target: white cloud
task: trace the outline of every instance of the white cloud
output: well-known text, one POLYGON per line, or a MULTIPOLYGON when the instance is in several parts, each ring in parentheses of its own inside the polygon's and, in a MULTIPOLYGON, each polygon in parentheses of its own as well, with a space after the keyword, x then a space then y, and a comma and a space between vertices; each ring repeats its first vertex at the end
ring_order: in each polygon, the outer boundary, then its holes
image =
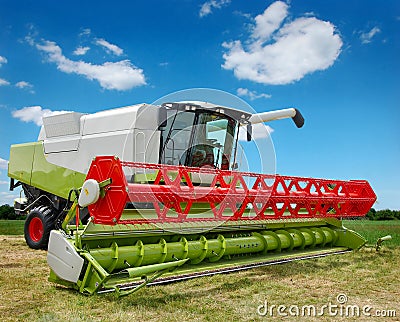
POLYGON ((19 197, 19 192, 0 192, 0 205, 7 204, 13 204, 13 200, 19 197))
POLYGON ((258 94, 256 91, 252 91, 246 88, 238 88, 237 90, 237 94, 238 96, 247 97, 245 96, 249 97, 250 100, 256 100, 254 99, 264 98, 268 99, 272 97, 270 94, 262 93, 258 94))
POLYGON ((37 49, 45 53, 49 62, 55 63, 60 71, 67 73, 72 73, 84 76, 89 79, 98 81, 103 88, 111 90, 128 90, 134 87, 144 85, 146 84, 145 77, 142 69, 140 69, 135 66, 128 60, 124 60, 116 62, 106 62, 100 65, 93 64, 81 61, 73 61, 64 56, 60 47, 55 42, 49 41, 43 41, 43 44, 36 44, 37 49))
POLYGON ((275 30, 276 31, 278 29, 288 14, 288 6, 285 2, 277 1, 272 3, 269 7, 265 9, 264 13, 256 16, 255 20, 255 24, 253 32, 252 37, 259 40, 263 42, 269 39, 275 30))
MULTIPOLYGON (((252 124, 252 139, 256 140, 266 138, 270 136, 270 135, 274 130, 269 126, 262 123, 252 124)), ((247 131, 246 126, 243 126, 239 128, 239 141, 247 141, 247 131)))
POLYGON ((0 180, 0 185, 6 185, 10 183, 7 181, 0 180))
POLYGON ((75 55, 79 56, 84 55, 86 54, 89 49, 90 51, 90 47, 85 46, 85 47, 84 47, 81 46, 77 47, 73 53, 75 55))
POLYGON ((320 70, 325 70, 333 64, 339 55, 343 44, 341 38, 336 32, 335 26, 329 22, 320 20, 314 17, 301 17, 288 22, 288 7, 285 3, 278 1, 267 8, 262 15, 257 16, 254 20, 254 27, 249 39, 245 41, 245 47, 240 40, 222 43, 227 50, 223 55, 225 61, 222 67, 228 70, 233 70, 235 76, 239 79, 245 79, 265 84, 285 84, 292 83, 301 79, 308 74, 320 70))
POLYGON ((78 35, 81 37, 87 36, 91 35, 91 30, 90 28, 86 28, 84 29, 83 29, 81 33, 78 35))
POLYGON ((8 167, 8 161, 4 159, 0 158, 0 169, 7 169, 8 167))
POLYGON ((232 13, 234 14, 242 17, 248 19, 252 19, 252 18, 251 14, 242 12, 243 11, 236 10, 232 13))
POLYGON ((361 32, 360 35, 360 39, 362 43, 362 44, 366 44, 371 42, 373 37, 379 33, 381 32, 380 28, 379 28, 375 26, 370 31, 366 32, 361 32))
POLYGON ((32 87, 32 86, 29 82, 23 81, 19 81, 21 82, 18 82, 14 85, 17 87, 23 89, 21 88, 32 87))
POLYGON ((28 36, 24 36, 26 37, 24 38, 27 43, 32 46, 36 45, 35 44, 34 39, 31 35, 26 35, 28 36))
POLYGON ((11 84, 6 80, 1 78, 0 78, 0 86, 6 86, 11 84))
POLYGON ((21 82, 18 82, 14 85, 17 87, 21 89, 26 88, 31 88, 34 86, 28 82, 24 81, 19 81, 21 82))
POLYGON ((212 0, 205 2, 201 7, 199 13, 199 17, 204 17, 210 14, 211 14, 213 9, 219 9, 224 6, 229 4, 232 1, 230 0, 212 0))
MULTIPOLYGON (((6 86, 10 84, 8 81, 2 78, 0 78, 0 86, 6 86)), ((6 58, 2 56, 0 56, 0 67, 4 64, 6 64, 8 62, 6 58)))
POLYGON ((0 57, 0 66, 1 68, 2 64, 6 64, 7 63, 7 59, 5 57, 1 56, 0 57))
POLYGON ((24 122, 34 122, 36 125, 41 126, 42 124, 42 117, 66 113, 69 111, 52 111, 48 109, 44 109, 40 106, 28 106, 30 107, 25 107, 19 110, 16 110, 12 112, 12 116, 15 118, 19 119, 24 122))
POLYGON ((108 51, 106 52, 110 52, 117 56, 121 56, 123 53, 123 49, 122 49, 116 45, 110 43, 104 39, 97 39, 96 42, 96 44, 101 46, 103 47, 108 51))
POLYGON ((33 94, 36 92, 33 89, 33 85, 28 82, 24 81, 20 81, 15 84, 15 86, 21 89, 29 90, 30 93, 33 94))

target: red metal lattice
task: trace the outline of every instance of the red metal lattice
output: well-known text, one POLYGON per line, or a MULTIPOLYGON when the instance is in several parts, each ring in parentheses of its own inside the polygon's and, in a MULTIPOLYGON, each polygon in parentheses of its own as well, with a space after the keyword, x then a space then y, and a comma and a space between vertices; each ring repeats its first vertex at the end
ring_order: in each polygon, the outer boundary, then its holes
POLYGON ((178 166, 125 162, 113 157, 104 156, 94 159, 86 179, 94 179, 99 182, 111 178, 113 183, 105 188, 105 195, 94 204, 88 207, 95 223, 105 224, 159 222, 183 222, 211 220, 263 220, 268 219, 346 217, 364 216, 375 202, 376 196, 368 182, 363 180, 345 181, 260 174, 205 168, 193 168, 178 166), (127 202, 151 205, 154 215, 150 218, 142 217, 138 219, 122 220, 121 216, 127 202), (122 167, 132 168, 145 173, 156 173, 154 183, 128 183, 122 167), (211 216, 192 215, 197 211, 200 204, 211 216), (199 184, 199 179, 208 182, 207 184, 199 184))

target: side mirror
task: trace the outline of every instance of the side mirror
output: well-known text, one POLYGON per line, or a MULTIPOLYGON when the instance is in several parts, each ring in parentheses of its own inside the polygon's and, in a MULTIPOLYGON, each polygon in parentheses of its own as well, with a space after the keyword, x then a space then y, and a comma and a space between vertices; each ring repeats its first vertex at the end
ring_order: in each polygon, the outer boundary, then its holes
POLYGON ((249 143, 252 139, 252 125, 253 124, 249 123, 247 125, 247 140, 249 143))

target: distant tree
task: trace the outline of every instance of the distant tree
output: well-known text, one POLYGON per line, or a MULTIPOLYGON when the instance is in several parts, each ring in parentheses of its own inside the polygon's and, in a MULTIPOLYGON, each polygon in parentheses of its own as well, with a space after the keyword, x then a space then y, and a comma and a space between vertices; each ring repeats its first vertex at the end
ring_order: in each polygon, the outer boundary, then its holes
POLYGON ((386 209, 381 211, 380 212, 378 219, 379 220, 391 220, 395 219, 394 214, 394 212, 392 210, 386 209))
POLYGON ((370 220, 389 220, 400 219, 400 210, 395 210, 385 209, 376 211, 374 208, 371 208, 367 214, 366 217, 370 220))
POLYGON ((8 205, 9 204, 5 204, 0 206, 0 219, 17 219, 17 217, 15 214, 14 209, 13 207, 8 205))
POLYGON ((376 220, 375 218, 376 214, 376 210, 373 208, 371 208, 366 215, 366 217, 370 220, 376 220))

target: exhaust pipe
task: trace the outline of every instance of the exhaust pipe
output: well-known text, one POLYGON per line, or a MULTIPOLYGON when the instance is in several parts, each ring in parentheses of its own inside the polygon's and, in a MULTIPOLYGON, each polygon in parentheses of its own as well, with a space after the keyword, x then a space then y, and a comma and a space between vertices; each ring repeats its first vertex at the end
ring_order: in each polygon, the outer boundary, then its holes
POLYGON ((304 125, 304 119, 302 115, 298 109, 294 108, 287 108, 289 109, 285 109, 265 112, 254 114, 251 116, 249 120, 251 124, 263 123, 266 122, 287 118, 292 118, 292 119, 297 127, 300 128, 304 125))

